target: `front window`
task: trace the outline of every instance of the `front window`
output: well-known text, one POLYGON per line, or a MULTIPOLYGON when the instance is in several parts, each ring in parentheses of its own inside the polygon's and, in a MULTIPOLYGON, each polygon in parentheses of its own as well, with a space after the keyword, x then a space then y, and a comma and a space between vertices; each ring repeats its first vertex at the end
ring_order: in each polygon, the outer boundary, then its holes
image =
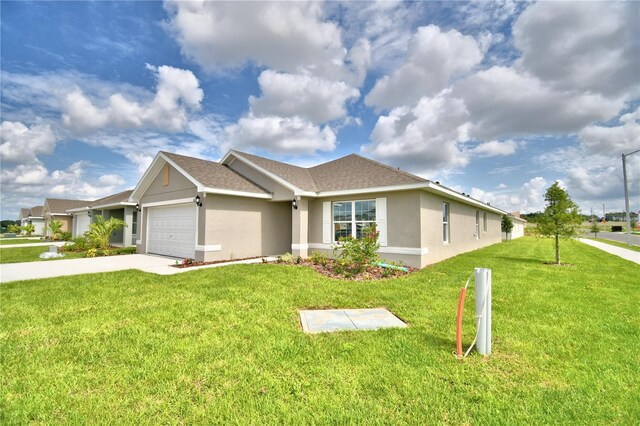
POLYGON ((443 242, 448 243, 449 241, 450 232, 449 225, 449 204, 447 203, 442 203, 443 225, 443 242))
POLYGON ((483 212, 483 228, 484 232, 487 232, 488 227, 487 222, 487 213, 485 212, 483 212))
POLYGON ((365 228, 374 224, 376 219, 376 205, 375 200, 365 200, 361 201, 342 201, 333 203, 334 242, 339 241, 342 237, 352 236, 356 238, 361 238, 365 228))
POLYGON ((479 239, 480 235, 480 212, 478 211, 476 211, 476 218, 475 229, 475 233, 476 239, 479 239))
POLYGON ((132 234, 135 235, 137 234, 137 211, 135 211, 133 212, 132 221, 132 234))

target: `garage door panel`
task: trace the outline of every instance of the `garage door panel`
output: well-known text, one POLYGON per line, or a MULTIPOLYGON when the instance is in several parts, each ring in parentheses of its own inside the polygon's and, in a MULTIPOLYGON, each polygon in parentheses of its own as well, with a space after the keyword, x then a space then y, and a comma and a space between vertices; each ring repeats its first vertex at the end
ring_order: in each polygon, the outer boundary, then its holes
POLYGON ((148 214, 148 225, 147 252, 151 253, 183 258, 190 257, 194 257, 195 253, 196 231, 196 207, 192 204, 182 204, 182 205, 155 207, 150 208, 148 214))

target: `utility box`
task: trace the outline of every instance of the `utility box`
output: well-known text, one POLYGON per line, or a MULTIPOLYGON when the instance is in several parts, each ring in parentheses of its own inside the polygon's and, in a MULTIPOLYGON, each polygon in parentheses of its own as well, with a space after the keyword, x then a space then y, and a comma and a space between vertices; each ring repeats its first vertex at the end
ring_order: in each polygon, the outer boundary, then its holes
POLYGON ((476 349, 482 355, 491 355, 491 300, 492 284, 491 269, 481 268, 475 268, 475 287, 477 338, 476 349))
POLYGON ((49 246, 49 248, 48 252, 51 253, 58 253, 58 247, 54 245, 50 245, 52 246, 49 246))

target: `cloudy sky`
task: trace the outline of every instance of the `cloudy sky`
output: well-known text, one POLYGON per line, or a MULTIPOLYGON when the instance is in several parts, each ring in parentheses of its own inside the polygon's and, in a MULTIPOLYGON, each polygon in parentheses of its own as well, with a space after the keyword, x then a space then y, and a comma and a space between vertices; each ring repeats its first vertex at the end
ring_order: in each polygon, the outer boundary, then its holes
MULTIPOLYGON (((40 205, 45 197, 93 199, 133 187, 159 149, 214 160, 233 148, 304 166, 312 165, 355 152, 431 179, 510 211, 535 211, 544 207, 543 191, 559 179, 585 212, 624 209, 621 155, 640 148, 640 5, 636 2, 379 2, 257 2, 1 2, 1 218, 16 218, 20 207, 40 205)), ((628 159, 633 209, 640 209, 640 157, 640 153, 628 159)))

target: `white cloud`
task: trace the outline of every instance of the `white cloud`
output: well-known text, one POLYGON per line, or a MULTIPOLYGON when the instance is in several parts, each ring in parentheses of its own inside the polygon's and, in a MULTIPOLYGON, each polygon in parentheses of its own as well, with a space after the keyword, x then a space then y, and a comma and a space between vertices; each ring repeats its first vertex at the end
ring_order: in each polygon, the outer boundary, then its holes
POLYGON ((461 149, 460 143, 466 141, 466 122, 468 114, 463 102, 450 96, 450 92, 446 90, 432 98, 422 98, 414 108, 403 107, 395 108, 386 116, 380 116, 371 135, 372 143, 361 148, 363 152, 389 164, 400 164, 408 169, 427 174, 434 173, 441 174, 452 168, 464 166, 469 162, 468 157, 461 149))
MULTIPOLYGON (((343 46, 340 27, 334 22, 324 21, 323 4, 318 2, 190 2, 168 1, 164 4, 170 16, 167 28, 177 41, 184 55, 208 70, 214 71, 229 68, 238 68, 250 61, 279 71, 295 73, 305 70, 319 76, 334 79, 346 79, 348 73, 362 74, 360 69, 350 69, 347 63, 347 49, 343 46)), ((363 65, 363 61, 359 60, 352 65, 363 65)))
POLYGON ((0 127, 0 156, 3 162, 16 163, 29 163, 37 161, 37 156, 41 154, 52 154, 58 139, 49 124, 35 124, 29 127, 20 122, 3 121, 0 127))
POLYGON ((132 128, 151 127, 173 132, 183 130, 187 123, 187 110, 198 110, 204 95, 197 79, 191 71, 166 66, 154 67, 148 66, 157 76, 158 81, 155 96, 149 101, 144 103, 139 100, 131 100, 119 93, 111 94, 105 107, 96 106, 92 100, 87 97, 81 89, 77 88, 70 93, 66 95, 62 104, 63 112, 62 120, 65 126, 78 133, 85 134, 109 126, 125 129, 132 128))
POLYGON ((325 80, 308 74, 292 74, 278 73, 271 70, 263 71, 258 80, 262 93, 260 98, 250 97, 249 101, 253 113, 257 116, 279 116, 292 117, 297 115, 305 118, 315 123, 322 123, 342 117, 346 115, 345 103, 359 96, 359 91, 343 82, 325 80))
POLYGON ((615 116, 624 105, 624 99, 610 99, 594 93, 580 93, 553 90, 536 78, 518 73, 513 68, 493 67, 457 83, 452 92, 455 97, 463 99, 470 113, 472 124, 470 130, 470 136, 480 139, 496 138, 519 134, 539 134, 575 132, 595 121, 608 120, 615 116))
POLYGON ((228 141, 229 146, 241 149, 250 149, 254 148, 267 150, 273 153, 302 154, 312 154, 318 151, 333 151, 336 146, 336 137, 330 126, 319 127, 299 117, 280 117, 276 116, 262 117, 247 116, 240 119, 238 123, 227 127, 228 141))
POLYGON ((600 93, 606 96, 638 96, 638 65, 640 61, 640 29, 638 18, 640 14, 640 4, 636 2, 537 2, 526 9, 519 17, 513 27, 514 44, 522 53, 519 65, 542 80, 550 83, 560 90, 576 90, 600 93))
POLYGON ((365 99, 366 105, 382 108, 391 108, 399 106, 412 104, 425 96, 432 96, 444 89, 455 75, 470 70, 482 60, 483 55, 479 43, 472 37, 466 36, 455 30, 442 32, 438 26, 431 25, 420 27, 411 39, 406 62, 391 74, 377 81, 374 87, 365 99))
POLYGON ((544 196, 549 183, 542 177, 535 177, 524 183, 519 189, 513 191, 496 193, 473 187, 470 192, 471 197, 483 201, 508 212, 521 211, 519 212, 528 213, 543 210, 545 205, 544 196))
POLYGON ((582 144, 588 153, 595 154, 616 154, 620 155, 640 148, 640 108, 637 108, 635 111, 622 115, 618 121, 623 125, 610 127, 600 126, 595 125, 586 127, 578 134, 582 144))
POLYGON ((501 184, 497 185, 498 190, 499 189, 503 189, 507 188, 507 185, 503 183, 499 183, 501 184))
POLYGON ((99 177, 99 180, 100 184, 110 186, 119 186, 125 183, 125 181, 121 176, 114 174, 107 174, 99 177))
POLYGON ((518 142, 511 140, 507 140, 502 142, 494 140, 494 141, 485 142, 480 144, 467 152, 483 157, 506 156, 514 154, 517 150, 519 146, 518 142))

